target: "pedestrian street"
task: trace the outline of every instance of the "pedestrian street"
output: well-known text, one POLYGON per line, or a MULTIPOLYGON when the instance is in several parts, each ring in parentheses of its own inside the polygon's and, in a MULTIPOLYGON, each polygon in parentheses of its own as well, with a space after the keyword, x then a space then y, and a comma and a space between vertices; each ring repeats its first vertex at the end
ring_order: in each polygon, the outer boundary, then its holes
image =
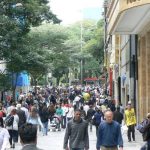
MULTIPOLYGON (((43 136, 41 132, 38 133, 38 138, 37 143, 38 147, 43 149, 44 150, 63 150, 63 140, 65 132, 65 130, 60 131, 52 132, 53 131, 48 132, 48 136, 43 136)), ((125 150, 140 150, 140 148, 143 144, 141 135, 136 129, 136 134, 135 132, 136 137, 136 141, 134 142, 128 142, 126 131, 124 132, 123 133, 124 149, 125 150)), ((88 150, 96 150, 96 137, 95 132, 96 132, 94 127, 93 126, 93 130, 91 133, 89 130, 90 145, 90 149, 88 150)), ((21 149, 21 145, 22 144, 18 143, 17 142, 15 150, 19 150, 21 149)), ((8 149, 6 150, 10 150, 12 149, 8 149)))

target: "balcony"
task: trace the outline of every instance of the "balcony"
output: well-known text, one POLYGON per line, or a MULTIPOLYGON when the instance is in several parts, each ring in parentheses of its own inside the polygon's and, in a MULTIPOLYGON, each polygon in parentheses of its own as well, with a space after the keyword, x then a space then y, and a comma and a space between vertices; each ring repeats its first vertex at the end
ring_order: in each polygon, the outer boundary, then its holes
POLYGON ((106 15, 108 24, 108 34, 137 34, 141 32, 150 22, 150 0, 111 0, 109 4, 108 10, 106 15))

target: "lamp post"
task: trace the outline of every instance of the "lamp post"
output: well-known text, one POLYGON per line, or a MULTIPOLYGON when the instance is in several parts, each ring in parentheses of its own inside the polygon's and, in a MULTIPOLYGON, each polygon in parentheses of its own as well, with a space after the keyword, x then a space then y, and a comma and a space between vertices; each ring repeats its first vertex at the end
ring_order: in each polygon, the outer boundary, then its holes
MULTIPOLYGON (((80 9, 81 20, 80 23, 80 50, 81 54, 82 56, 83 47, 83 8, 81 7, 80 9)), ((83 83, 83 55, 82 57, 81 55, 80 66, 80 74, 81 86, 83 83)), ((84 1, 81 1, 81 5, 82 7, 83 5, 83 3, 82 2, 84 1)))
MULTIPOLYGON (((83 42, 83 24, 81 19, 80 28, 80 48, 82 54, 83 42)), ((83 59, 81 58, 80 66, 81 64, 80 68, 81 67, 80 73, 81 71, 81 86, 83 83, 83 59)))

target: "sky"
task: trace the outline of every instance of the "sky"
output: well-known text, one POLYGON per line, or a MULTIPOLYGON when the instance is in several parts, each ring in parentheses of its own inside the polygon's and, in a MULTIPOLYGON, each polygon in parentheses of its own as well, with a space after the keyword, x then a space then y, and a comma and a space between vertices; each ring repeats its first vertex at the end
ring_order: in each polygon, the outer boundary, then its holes
POLYGON ((89 19, 100 20, 98 19, 102 18, 102 12, 103 0, 48 0, 51 2, 49 3, 51 11, 58 16, 58 18, 62 20, 62 23, 68 25, 66 24, 71 24, 77 21, 84 19, 89 19))

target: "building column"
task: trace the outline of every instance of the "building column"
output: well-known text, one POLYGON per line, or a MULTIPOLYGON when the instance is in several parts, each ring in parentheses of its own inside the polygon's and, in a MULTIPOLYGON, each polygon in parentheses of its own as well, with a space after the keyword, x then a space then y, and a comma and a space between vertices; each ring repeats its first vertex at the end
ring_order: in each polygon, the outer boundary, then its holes
POLYGON ((145 106, 146 110, 146 113, 150 112, 150 30, 148 33, 147 31, 146 38, 146 108, 145 106))
POLYGON ((140 108, 139 109, 140 115, 140 119, 144 118, 145 116, 145 112, 146 112, 145 108, 146 104, 146 49, 145 45, 146 43, 146 39, 145 37, 141 37, 140 42, 140 51, 139 49, 140 53, 139 68, 139 104, 140 108))

